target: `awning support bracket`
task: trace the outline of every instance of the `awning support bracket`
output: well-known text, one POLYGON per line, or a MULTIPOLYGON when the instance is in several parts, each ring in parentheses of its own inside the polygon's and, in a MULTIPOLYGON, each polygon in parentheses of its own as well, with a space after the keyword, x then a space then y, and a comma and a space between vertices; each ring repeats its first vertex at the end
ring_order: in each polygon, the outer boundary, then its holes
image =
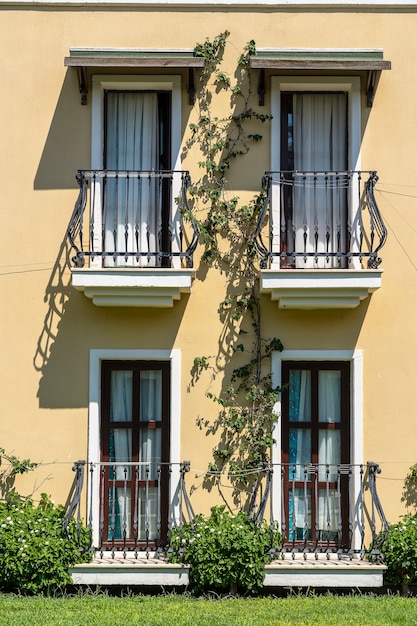
POLYGON ((258 84, 258 88, 259 106, 264 106, 265 100, 266 89, 265 78, 265 71, 262 67, 259 72, 258 84))
POLYGON ((86 72, 86 68, 82 66, 77 68, 78 70, 78 75, 79 91, 81 95, 81 105, 87 105, 87 96, 88 92, 86 72))
POLYGON ((194 105, 196 97, 195 82, 195 77, 194 68, 189 67, 188 72, 188 89, 189 103, 190 105, 194 105))

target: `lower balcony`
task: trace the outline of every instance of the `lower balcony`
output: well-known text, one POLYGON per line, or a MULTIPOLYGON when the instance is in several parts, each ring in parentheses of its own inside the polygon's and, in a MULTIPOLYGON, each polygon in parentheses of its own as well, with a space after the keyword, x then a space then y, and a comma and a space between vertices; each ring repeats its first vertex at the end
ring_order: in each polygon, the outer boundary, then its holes
MULTIPOLYGON (((277 521, 283 538, 281 547, 270 552, 274 560, 265 567, 264 587, 377 587, 382 586, 384 568, 381 551, 388 526, 376 490, 378 466, 372 462, 362 466, 346 465, 329 466, 284 464, 270 466, 259 472, 262 490, 250 513, 256 523, 266 520, 272 526, 277 521)), ((195 518, 185 480, 190 471, 190 462, 161 464, 133 463, 86 463, 80 460, 74 467, 76 473, 67 511, 66 521, 73 516, 79 521, 85 520, 90 530, 92 561, 75 566, 71 572, 74 583, 82 585, 119 585, 173 587, 188 586, 188 565, 167 563, 170 529, 195 518)))
POLYGON ((188 172, 163 171, 81 170, 77 175, 80 191, 67 232, 71 261, 72 283, 75 288, 81 291, 98 306, 159 307, 172 307, 175 300, 179 300, 183 294, 191 291, 193 276, 193 256, 198 240, 198 231, 192 219, 187 199, 189 180, 188 172))
POLYGON ((382 274, 380 252, 387 238, 387 231, 375 200, 374 193, 377 177, 375 172, 346 171, 342 172, 320 172, 280 171, 266 173, 264 179, 265 199, 255 232, 255 244, 261 259, 261 293, 268 293, 281 309, 337 309, 354 308, 381 286, 382 274))

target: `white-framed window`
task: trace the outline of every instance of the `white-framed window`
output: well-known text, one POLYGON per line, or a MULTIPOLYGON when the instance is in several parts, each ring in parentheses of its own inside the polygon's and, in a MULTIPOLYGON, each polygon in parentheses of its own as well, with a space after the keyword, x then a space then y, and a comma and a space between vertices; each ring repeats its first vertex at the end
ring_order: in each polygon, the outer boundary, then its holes
MULTIPOLYGON (((105 254, 103 263, 105 267, 134 266, 154 266, 161 262, 158 256, 159 252, 180 251, 180 218, 176 201, 181 189, 181 160, 180 155, 181 133, 181 76, 151 75, 147 76, 93 75, 92 80, 92 113, 91 170, 104 173, 92 176, 91 186, 92 220, 93 227, 92 246, 94 251, 105 254), (167 172, 166 177, 160 172, 167 172)), ((90 262, 90 267, 101 267, 102 261, 99 255, 90 262)), ((175 258, 174 264, 180 265, 179 259, 175 258)))
MULTIPOLYGON (((355 240, 355 223, 357 219, 360 180, 349 172, 360 171, 361 121, 361 103, 360 78, 353 76, 331 76, 327 77, 307 76, 272 76, 271 81, 271 169, 273 173, 272 199, 273 251, 283 253, 281 268, 343 269, 347 267, 347 252, 358 249, 358 244, 355 240)), ((350 261, 350 268, 359 267, 358 261, 350 261)), ((277 257, 276 264, 281 263, 277 257)))
MULTIPOLYGON (((272 384, 279 387, 285 383, 293 376, 294 380, 286 392, 290 397, 284 407, 281 395, 274 410, 279 417, 273 433, 275 444, 272 451, 272 464, 278 468, 285 462, 293 473, 296 467, 303 466, 314 461, 315 463, 337 465, 341 462, 358 468, 364 463, 363 456, 363 365, 362 350, 285 350, 280 353, 274 352, 272 356, 272 384), (313 415, 320 401, 319 397, 322 392, 323 401, 333 412, 331 418, 326 413, 322 406, 320 418, 313 415), (349 407, 349 415, 342 414, 346 407, 341 406, 343 389, 348 389, 349 397, 345 402, 349 407), (348 441, 349 449, 340 456, 338 446, 343 438, 348 441), (316 437, 316 457, 312 458, 313 438, 316 437), (343 422, 348 425, 349 432, 343 432, 343 422), (290 452, 291 438, 297 442, 290 452), (315 397, 316 408, 312 406, 311 398, 315 397), (298 385, 298 392, 293 388, 298 385), (335 457, 329 460, 329 455, 335 457)), ((282 492, 282 484, 278 479, 274 483, 273 506, 275 519, 282 523, 282 501, 288 501, 287 494, 282 492)), ((361 490, 361 476, 359 471, 353 471, 347 506, 354 509, 361 490)), ((296 506, 298 495, 304 513, 304 492, 310 485, 303 483, 303 489, 299 488, 292 493, 292 507, 296 506)), ((353 548, 360 546, 359 528, 355 525, 353 548)), ((320 507, 320 493, 316 493, 316 501, 320 507)), ((318 480, 325 483, 327 478, 319 476, 318 480)), ((302 477, 291 476, 291 480, 296 478, 302 481, 302 477)), ((296 515, 294 509, 291 514, 296 515)))
MULTIPOLYGON (((152 459, 148 458, 151 448, 159 444, 158 429, 167 431, 163 436, 166 440, 166 459, 171 465, 167 509, 170 524, 178 522, 178 483, 180 475, 181 357, 180 350, 91 349, 90 356, 88 434, 88 463, 93 464, 88 487, 88 506, 93 532, 93 546, 116 543, 121 538, 106 531, 106 537, 100 536, 100 523, 105 525, 109 517, 109 484, 117 496, 118 492, 126 508, 131 499, 126 496, 127 489, 135 489, 132 476, 117 475, 124 468, 110 469, 116 476, 105 479, 105 473, 100 462, 136 461, 121 455, 124 450, 132 450, 132 434, 137 430, 138 461, 150 461, 152 473, 152 459), (128 397, 127 390, 137 398, 133 403, 128 397), (136 392, 132 389, 136 378, 138 382, 136 392), (146 415, 152 407, 152 417, 146 415), (134 402, 138 405, 135 415, 134 402), (143 458, 139 459, 141 449, 143 458), (102 491, 105 483, 106 492, 102 491)), ((150 474, 147 487, 150 510, 149 519, 156 518, 155 500, 156 488, 152 486, 157 477, 150 474)), ((126 522, 134 512, 129 510, 124 516, 125 532, 131 530, 126 522)), ((140 480, 145 480, 145 475, 139 475, 140 480)), ((143 520, 146 513, 142 512, 143 520)))

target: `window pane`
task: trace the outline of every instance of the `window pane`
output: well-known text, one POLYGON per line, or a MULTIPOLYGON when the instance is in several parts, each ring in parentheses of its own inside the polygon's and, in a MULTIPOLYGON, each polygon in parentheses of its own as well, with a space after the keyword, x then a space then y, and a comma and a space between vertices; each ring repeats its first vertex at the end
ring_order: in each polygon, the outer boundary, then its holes
POLYGON ((341 372, 339 371, 328 370, 328 371, 321 370, 319 373, 319 422, 340 423, 341 419, 341 372))
POLYGON ((289 375, 289 417, 290 421, 311 421, 311 372, 308 370, 290 370, 289 375))
POLYGON ((289 478, 292 480, 304 480, 304 465, 311 463, 311 431, 306 429, 290 429, 289 434, 289 461, 290 465, 289 472, 289 478))
POLYGON ((319 539, 327 541, 334 541, 337 539, 338 531, 340 509, 340 500, 336 489, 329 489, 328 491, 324 489, 319 489, 319 539))
POLYGON ((288 537, 290 541, 299 540, 311 540, 311 490, 305 490, 301 488, 297 488, 289 491, 289 516, 288 537))
POLYGON ((146 466, 141 465, 140 476, 141 480, 157 480, 157 467, 161 460, 161 449, 162 433, 160 428, 157 429, 141 429, 140 434, 140 458, 141 462, 150 464, 149 473, 146 473, 146 466))
POLYGON ((114 370, 111 373, 110 405, 110 421, 116 422, 121 421, 132 421, 132 405, 133 373, 132 371, 114 370))
POLYGON ((108 494, 108 540, 116 540, 129 539, 131 534, 131 490, 123 487, 110 487, 108 494))
POLYGON ((123 480, 129 480, 131 475, 131 469, 127 466, 123 466, 123 462, 130 462, 132 459, 132 429, 110 429, 109 461, 122 464, 110 468, 110 479, 123 480))
POLYGON ((162 421, 162 370, 147 370, 140 372, 140 421, 162 421))
POLYGON ((341 463, 341 434, 339 430, 319 430, 319 463, 321 466, 319 472, 319 480, 324 481, 332 481, 337 480, 337 470, 336 466, 341 463), (325 464, 329 464, 331 466, 329 469, 329 474, 327 474, 325 464))
POLYGON ((146 500, 146 490, 142 487, 139 491, 139 539, 149 539, 147 540, 156 539, 158 535, 157 531, 158 515, 158 488, 148 488, 148 497, 146 500))

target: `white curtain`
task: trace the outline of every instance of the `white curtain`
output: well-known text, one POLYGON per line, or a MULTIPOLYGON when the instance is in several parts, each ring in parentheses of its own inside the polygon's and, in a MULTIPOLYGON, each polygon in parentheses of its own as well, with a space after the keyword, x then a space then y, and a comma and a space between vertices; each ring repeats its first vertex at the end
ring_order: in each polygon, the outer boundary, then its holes
MULTIPOLYGON (((347 167, 347 115, 346 94, 338 93, 299 93, 293 95, 294 169, 300 172, 346 171, 347 167)), ((313 177, 304 178, 300 175, 295 181, 294 198, 295 247, 297 252, 337 252, 345 249, 346 199, 346 192, 337 188, 335 177, 331 177, 326 184, 323 176, 318 177, 315 184, 313 177), (338 242, 338 233, 341 238, 338 242)), ((338 259, 321 257, 317 259, 297 257, 296 266, 302 268, 312 267, 323 268, 341 267, 338 259)))
MULTIPOLYGON (((145 370, 140 372, 140 421, 161 422, 162 418, 162 374, 161 370, 145 370)), ((150 464, 150 471, 148 478, 154 481, 157 477, 157 466, 161 459, 161 428, 149 428, 140 430, 140 457, 142 461, 150 464)), ((144 466, 142 466, 141 473, 141 479, 146 479, 146 471, 144 466)))
MULTIPOLYGON (((107 109, 106 136, 106 170, 157 170, 159 158, 158 102, 156 93, 136 92, 108 92, 106 97, 107 109)), ((108 178, 105 188, 104 211, 104 248, 106 252, 122 252, 145 253, 158 251, 158 232, 160 228, 160 213, 157 209, 158 197, 158 178, 119 177, 118 179, 108 178)), ((116 258, 106 257, 105 266, 146 265, 155 265, 157 258, 143 256, 138 258, 121 256, 116 258)))
MULTIPOLYGON (((133 375, 132 371, 113 370, 111 374, 110 417, 110 422, 132 422, 133 375)), ((112 495, 109 511, 109 525, 112 525, 113 506, 116 515, 114 533, 116 539, 123 538, 125 532, 126 539, 130 537, 131 503, 131 488, 117 487, 112 495)), ((130 462, 132 458, 132 428, 112 428, 110 432, 110 461, 117 463, 130 462)), ((131 466, 117 465, 110 473, 110 489, 113 493, 112 479, 124 481, 131 480, 131 466)))

